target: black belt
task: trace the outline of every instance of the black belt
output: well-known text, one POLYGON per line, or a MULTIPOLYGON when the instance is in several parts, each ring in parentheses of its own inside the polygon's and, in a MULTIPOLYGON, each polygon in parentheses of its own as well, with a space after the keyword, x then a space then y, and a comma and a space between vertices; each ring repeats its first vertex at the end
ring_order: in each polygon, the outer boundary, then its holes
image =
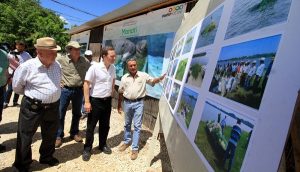
POLYGON ((82 89, 83 87, 82 86, 78 86, 74 87, 73 87, 66 86, 62 87, 70 90, 82 89))
POLYGON ((124 96, 124 100, 130 102, 136 102, 140 101, 144 99, 144 97, 135 99, 129 99, 125 97, 124 96))
POLYGON ((110 95, 109 97, 99 98, 95 97, 91 97, 91 99, 100 100, 102 101, 111 100, 112 97, 110 95))
POLYGON ((31 107, 32 109, 36 109, 40 107, 45 108, 43 109, 47 109, 58 103, 60 101, 58 101, 51 103, 42 103, 42 100, 37 99, 33 98, 33 99, 27 96, 24 96, 28 102, 29 101, 31 103, 31 107))

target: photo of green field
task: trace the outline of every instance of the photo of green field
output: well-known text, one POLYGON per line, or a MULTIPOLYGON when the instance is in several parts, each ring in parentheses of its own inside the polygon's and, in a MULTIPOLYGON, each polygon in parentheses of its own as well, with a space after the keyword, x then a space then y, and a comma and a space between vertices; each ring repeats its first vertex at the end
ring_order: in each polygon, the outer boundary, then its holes
POLYGON ((193 42, 195 35, 196 31, 196 27, 188 33, 187 36, 184 46, 182 54, 185 54, 190 52, 192 47, 193 42))
POLYGON ((176 113, 182 123, 186 128, 186 129, 189 128, 189 127, 192 117, 194 111, 198 96, 198 93, 197 93, 186 87, 183 90, 180 101, 179 106, 176 113))
POLYGON ((208 162, 213 169, 217 172, 223 172, 227 171, 234 172, 240 172, 247 150, 249 142, 251 138, 253 128, 254 128, 253 121, 233 111, 228 108, 218 104, 206 101, 204 108, 195 139, 194 141, 197 146, 208 162), (233 139, 236 145, 232 146, 233 139), (232 163, 230 163, 230 159, 232 159, 232 163))
POLYGON ((175 78, 176 79, 180 81, 182 81, 186 68, 188 62, 188 58, 181 60, 178 66, 178 67, 175 78))

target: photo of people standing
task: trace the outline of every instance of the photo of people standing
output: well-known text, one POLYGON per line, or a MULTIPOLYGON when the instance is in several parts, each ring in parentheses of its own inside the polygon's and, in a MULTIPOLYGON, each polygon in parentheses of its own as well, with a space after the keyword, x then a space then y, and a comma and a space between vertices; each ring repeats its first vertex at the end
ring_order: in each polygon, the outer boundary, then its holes
POLYGON ((273 64, 276 54, 281 35, 274 36, 242 43, 225 47, 223 47, 218 61, 215 69, 213 78, 210 87, 209 91, 211 92, 251 107, 256 109, 260 109, 259 108, 263 95, 273 64))

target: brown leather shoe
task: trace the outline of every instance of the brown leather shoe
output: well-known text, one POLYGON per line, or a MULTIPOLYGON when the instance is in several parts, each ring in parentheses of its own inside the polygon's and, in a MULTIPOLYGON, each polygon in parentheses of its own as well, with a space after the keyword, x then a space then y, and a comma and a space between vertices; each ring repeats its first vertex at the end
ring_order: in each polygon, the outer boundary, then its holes
POLYGON ((69 137, 77 142, 83 142, 83 141, 82 137, 78 134, 77 134, 73 136, 71 136, 69 137))
POLYGON ((131 156, 131 160, 133 160, 137 159, 138 155, 138 151, 136 150, 132 150, 131 156))
POLYGON ((122 152, 126 150, 130 145, 128 144, 123 143, 118 149, 121 153, 122 152))
POLYGON ((55 148, 59 148, 62 144, 62 139, 61 138, 57 138, 55 144, 55 148))

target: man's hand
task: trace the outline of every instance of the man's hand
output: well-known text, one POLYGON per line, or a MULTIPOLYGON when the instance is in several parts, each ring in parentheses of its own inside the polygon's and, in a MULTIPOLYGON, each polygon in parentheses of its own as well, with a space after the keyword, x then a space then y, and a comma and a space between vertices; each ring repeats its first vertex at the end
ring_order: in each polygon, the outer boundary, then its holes
POLYGON ((86 102, 85 101, 84 107, 86 112, 89 113, 90 113, 92 109, 91 104, 92 103, 86 102))
POLYGON ((121 104, 118 104, 118 112, 120 115, 122 111, 122 107, 121 104))

